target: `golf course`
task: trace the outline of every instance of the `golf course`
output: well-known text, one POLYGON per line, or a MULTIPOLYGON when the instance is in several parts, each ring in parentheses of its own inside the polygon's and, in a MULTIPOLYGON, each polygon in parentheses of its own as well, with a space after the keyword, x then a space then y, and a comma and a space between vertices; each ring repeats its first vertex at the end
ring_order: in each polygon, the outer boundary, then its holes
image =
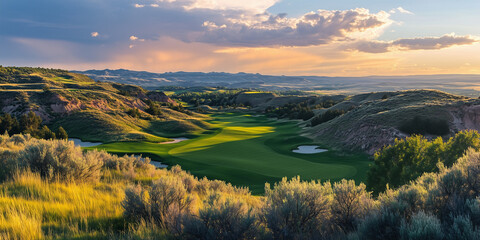
POLYGON ((279 181, 284 177, 293 177, 298 175, 305 180, 339 180, 343 178, 352 179, 359 181, 365 180, 367 170, 370 162, 367 155, 363 154, 347 153, 333 151, 311 154, 295 153, 291 151, 302 145, 319 145, 310 139, 299 135, 300 129, 295 121, 280 121, 261 116, 254 116, 243 113, 220 113, 211 115, 209 122, 214 128, 196 137, 188 136, 189 140, 168 144, 163 144, 147 142, 118 142, 99 145, 91 148, 103 149, 111 153, 124 154, 141 154, 155 160, 171 166, 178 165, 198 177, 204 177, 226 181, 238 186, 246 186, 255 194, 263 194, 265 181, 272 183, 279 181))

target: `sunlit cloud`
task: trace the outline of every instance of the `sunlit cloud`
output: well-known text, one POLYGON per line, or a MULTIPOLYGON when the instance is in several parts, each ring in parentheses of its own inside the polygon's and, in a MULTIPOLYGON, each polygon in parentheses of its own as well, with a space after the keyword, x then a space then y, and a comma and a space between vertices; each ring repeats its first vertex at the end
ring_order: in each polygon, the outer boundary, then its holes
POLYGON ((405 9, 402 7, 397 7, 397 8, 390 10, 389 13, 394 14, 398 12, 399 13, 405 14, 409 14, 413 15, 414 13, 405 9))
POLYGON ((99 33, 97 32, 93 32, 90 34, 92 38, 93 36, 94 38, 99 36, 99 33))
POLYGON ((138 41, 142 42, 146 40, 145 39, 141 39, 136 36, 133 35, 129 37, 130 41, 138 41))
POLYGON ((142 4, 141 4, 134 4, 134 7, 137 8, 142 8, 146 6, 142 4))
POLYGON ((382 41, 360 41, 350 46, 350 49, 357 50, 362 52, 375 53, 383 53, 391 51, 398 51, 421 50, 436 50, 461 45, 470 45, 479 42, 479 39, 471 36, 457 36, 453 34, 437 37, 429 37, 406 39, 400 39, 393 41, 388 42, 382 41))
POLYGON ((371 30, 379 30, 392 22, 389 18, 389 14, 385 12, 371 13, 366 9, 354 9, 352 10, 339 11, 319 10, 316 12, 311 12, 297 18, 289 18, 282 14, 278 15, 272 15, 268 13, 260 14, 253 16, 245 15, 239 18, 231 19, 223 19, 218 22, 205 21, 202 25, 207 29, 203 35, 197 39, 191 39, 197 41, 224 45, 239 46, 306 46, 327 44, 334 41, 343 41, 362 36, 372 37, 372 33, 366 34, 371 30))

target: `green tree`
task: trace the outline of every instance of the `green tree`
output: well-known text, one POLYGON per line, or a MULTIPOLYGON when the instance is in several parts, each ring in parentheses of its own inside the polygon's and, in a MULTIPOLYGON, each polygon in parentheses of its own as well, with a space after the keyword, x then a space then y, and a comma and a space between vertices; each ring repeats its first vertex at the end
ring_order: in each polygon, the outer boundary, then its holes
POLYGON ((24 114, 20 119, 20 124, 19 122, 21 132, 26 133, 32 133, 36 130, 39 129, 42 122, 42 119, 37 115, 33 112, 29 112, 28 114, 24 114))
POLYGON ((64 128, 60 126, 57 130, 56 133, 55 132, 57 138, 60 139, 68 139, 68 135, 64 128))
POLYGON ((374 163, 370 169, 367 176, 367 184, 370 189, 376 192, 380 192, 386 189, 387 184, 391 187, 396 188, 413 180, 420 176, 425 172, 436 172, 440 169, 436 166, 441 163, 448 167, 452 166, 455 161, 464 154, 467 149, 472 148, 476 150, 480 150, 480 134, 476 131, 470 130, 460 132, 445 142, 439 137, 430 141, 422 135, 414 135, 405 139, 399 140, 397 139, 393 145, 384 148, 374 154, 374 163))
POLYGON ((0 131, 2 134, 7 131, 8 132, 11 134, 15 134, 18 133, 19 124, 16 118, 12 117, 11 115, 7 113, 0 117, 0 131))
POLYGON ((46 139, 54 139, 56 138, 55 133, 50 130, 45 124, 40 130, 33 132, 35 133, 31 135, 34 135, 36 137, 46 139))

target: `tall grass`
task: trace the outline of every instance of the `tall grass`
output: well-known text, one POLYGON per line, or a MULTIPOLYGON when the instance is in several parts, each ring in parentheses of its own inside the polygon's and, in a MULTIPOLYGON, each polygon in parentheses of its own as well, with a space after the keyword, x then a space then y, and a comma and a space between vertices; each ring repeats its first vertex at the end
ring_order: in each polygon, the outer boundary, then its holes
POLYGON ((7 222, 7 224, 0 224, 0 233, 7 238, 30 239, 38 239, 44 236, 51 238, 65 236, 104 235, 113 230, 123 230, 125 223, 122 216, 123 210, 120 204, 124 196, 124 188, 125 184, 120 182, 107 184, 103 183, 89 184, 64 183, 59 181, 49 182, 42 179, 39 174, 26 171, 16 174, 13 179, 0 185, 0 223, 7 222), (28 226, 28 231, 24 228, 28 226))

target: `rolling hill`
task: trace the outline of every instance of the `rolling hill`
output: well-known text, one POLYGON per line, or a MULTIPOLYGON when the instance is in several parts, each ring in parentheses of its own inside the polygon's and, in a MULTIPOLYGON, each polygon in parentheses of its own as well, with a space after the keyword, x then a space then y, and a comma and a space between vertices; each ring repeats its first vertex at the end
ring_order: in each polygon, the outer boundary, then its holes
POLYGON ((138 85, 149 89, 153 89, 163 86, 182 86, 186 87, 199 86, 209 86, 214 87, 219 86, 233 88, 252 88, 270 91, 277 90, 299 90, 329 94, 344 94, 351 95, 363 93, 390 91, 398 91, 412 89, 433 89, 443 91, 450 93, 473 97, 480 95, 480 75, 422 75, 400 76, 382 76, 348 77, 304 76, 276 76, 246 73, 234 73, 212 72, 208 73, 196 72, 177 72, 155 73, 140 71, 134 71, 122 69, 114 70, 107 69, 101 70, 75 71, 84 74, 95 80, 138 85))
POLYGON ((137 86, 114 83, 97 82, 84 75, 56 69, 0 67, 0 109, 3 113, 7 113, 18 116, 31 111, 40 116, 44 122, 53 128, 63 126, 71 137, 76 137, 84 140, 105 142, 114 141, 126 141, 137 140, 158 142, 167 140, 158 136, 160 132, 164 136, 174 136, 179 133, 186 134, 203 131, 209 127, 207 123, 203 121, 205 116, 182 109, 177 103, 161 92, 149 91, 137 86), (157 114, 148 113, 148 109, 153 105, 159 109, 157 114), (138 114, 129 114, 133 109, 138 109, 138 114))
MULTIPOLYGON (((460 130, 469 129, 480 130, 480 99, 471 98, 449 94, 444 92, 431 90, 410 90, 406 91, 369 93, 352 96, 344 101, 330 108, 347 110, 345 114, 314 127, 306 127, 303 133, 335 148, 354 149, 362 150, 372 154, 383 146, 393 143, 396 138, 403 138, 409 135, 399 130, 403 124, 415 118, 429 119, 444 121, 448 124, 449 132, 442 137, 449 137, 460 130)), ((432 137, 432 133, 426 135, 432 137)))

